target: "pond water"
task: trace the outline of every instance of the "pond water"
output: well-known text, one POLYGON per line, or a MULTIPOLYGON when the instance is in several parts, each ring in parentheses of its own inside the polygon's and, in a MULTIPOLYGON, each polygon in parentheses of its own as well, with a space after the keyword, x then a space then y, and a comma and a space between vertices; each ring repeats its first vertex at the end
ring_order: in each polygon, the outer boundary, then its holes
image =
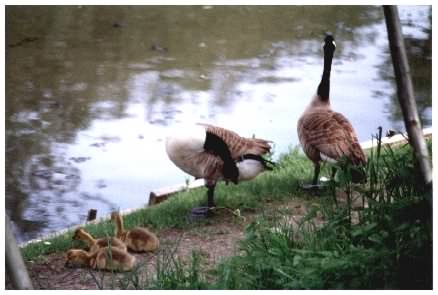
MULTIPOLYGON (((333 108, 345 114, 351 121, 361 141, 369 140, 379 126, 403 130, 403 124, 395 93, 395 86, 382 8, 372 6, 234 6, 230 7, 212 6, 131 6, 6 6, 6 212, 11 216, 18 241, 25 241, 85 221, 88 209, 97 208, 99 217, 115 209, 125 209, 145 206, 150 190, 185 182, 189 177, 172 164, 165 153, 164 140, 168 129, 187 123, 208 122, 234 130, 243 136, 255 136, 275 141, 275 157, 298 144, 296 126, 297 120, 315 92, 322 73, 322 41, 324 32, 329 31, 334 34, 337 44, 333 65, 331 95, 333 108)), ((425 126, 431 126, 431 6, 404 7, 400 9, 421 120, 425 126)))

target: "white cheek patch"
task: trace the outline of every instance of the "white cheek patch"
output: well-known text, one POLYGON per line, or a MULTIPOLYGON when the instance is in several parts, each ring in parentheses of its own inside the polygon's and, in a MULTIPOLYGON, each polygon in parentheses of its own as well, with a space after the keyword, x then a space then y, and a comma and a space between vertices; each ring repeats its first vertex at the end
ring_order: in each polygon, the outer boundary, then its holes
POLYGON ((333 164, 337 163, 337 160, 334 159, 329 157, 322 153, 320 153, 320 156, 322 160, 333 164))

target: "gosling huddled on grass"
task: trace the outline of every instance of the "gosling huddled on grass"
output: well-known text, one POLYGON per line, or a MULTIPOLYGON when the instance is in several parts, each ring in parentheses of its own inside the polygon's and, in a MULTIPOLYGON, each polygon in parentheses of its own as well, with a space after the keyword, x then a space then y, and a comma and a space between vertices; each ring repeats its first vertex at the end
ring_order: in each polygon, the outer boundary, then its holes
POLYGON ((101 248, 108 247, 117 248, 121 250, 126 252, 127 248, 125 244, 119 239, 115 237, 107 237, 103 238, 95 239, 82 227, 80 227, 75 230, 73 237, 74 240, 81 240, 87 243, 87 244, 89 248, 89 253, 93 253, 100 249, 101 248))
POLYGON ((127 231, 126 232, 124 228, 122 216, 117 212, 113 212, 111 215, 111 220, 116 224, 116 229, 115 236, 121 240, 125 243, 129 250, 137 252, 146 252, 155 251, 159 246, 159 241, 155 234, 149 231, 147 228, 137 227, 127 231))
POLYGON ((81 266, 90 267, 94 269, 113 271, 129 271, 133 269, 136 260, 134 256, 125 251, 118 248, 113 248, 106 247, 97 249, 94 253, 90 253, 84 250, 80 249, 72 249, 66 252, 66 261, 65 266, 81 266))

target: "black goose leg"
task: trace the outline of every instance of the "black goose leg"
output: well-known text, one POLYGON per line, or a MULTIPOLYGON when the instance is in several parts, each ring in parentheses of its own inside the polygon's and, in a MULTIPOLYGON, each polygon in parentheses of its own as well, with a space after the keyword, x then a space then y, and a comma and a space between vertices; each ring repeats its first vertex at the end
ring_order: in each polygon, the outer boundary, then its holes
POLYGON ((331 179, 329 180, 332 182, 330 186, 332 197, 333 195, 334 202, 337 208, 338 206, 338 204, 336 194, 336 190, 335 177, 337 170, 335 167, 332 167, 331 179))
POLYGON ((335 167, 332 167, 332 169, 331 180, 334 181, 335 180, 335 176, 337 171, 335 167))
POLYGON ((320 171, 320 165, 318 162, 316 165, 315 163, 314 175, 313 182, 312 180, 312 185, 315 186, 318 184, 318 179, 320 171))
POLYGON ((210 185, 212 186, 207 186, 208 191, 207 192, 207 196, 208 200, 207 205, 208 208, 211 208, 216 206, 214 200, 214 195, 215 185, 210 185))
POLYGON ((207 189, 207 206, 205 207, 197 207, 192 209, 191 212, 190 218, 192 221, 198 219, 202 219, 210 216, 211 214, 211 209, 212 209, 216 206, 214 200, 214 196, 215 184, 211 184, 213 185, 206 185, 207 189))
POLYGON ((320 164, 318 163, 317 162, 314 166, 314 175, 313 179, 312 184, 304 184, 303 183, 302 188, 306 190, 318 189, 322 187, 323 185, 318 184, 318 179, 320 172, 320 164))

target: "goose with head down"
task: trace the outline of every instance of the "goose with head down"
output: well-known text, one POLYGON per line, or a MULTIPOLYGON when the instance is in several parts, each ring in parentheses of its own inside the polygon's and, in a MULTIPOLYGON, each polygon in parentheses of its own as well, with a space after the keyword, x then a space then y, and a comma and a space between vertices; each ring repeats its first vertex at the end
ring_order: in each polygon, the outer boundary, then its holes
POLYGON ((194 215, 200 209, 205 209, 205 213, 211 208, 215 207, 214 196, 214 192, 217 182, 222 180, 236 184, 240 181, 250 180, 254 178, 265 170, 272 170, 272 162, 262 157, 269 154, 271 150, 271 146, 269 141, 263 139, 242 137, 230 130, 223 128, 207 124, 197 124, 187 128, 181 129, 166 138, 166 151, 171 161, 178 167, 185 172, 197 178, 204 178, 207 189, 207 207, 195 208, 191 211, 194 215))
MULTIPOLYGON (((314 175, 312 185, 304 187, 309 188, 318 187, 318 178, 320 170, 321 161, 336 162, 345 157, 353 166, 360 167, 365 165, 367 161, 364 153, 359 143, 355 132, 349 120, 342 114, 332 110, 330 104, 330 76, 333 57, 336 46, 334 39, 332 35, 326 35, 323 46, 324 56, 324 67, 321 81, 317 89, 317 93, 300 118, 298 122, 298 134, 300 142, 306 155, 314 163, 314 175)), ((353 181, 358 182, 363 181, 366 176, 362 169, 352 170, 352 175, 353 181)), ((335 170, 332 171, 334 176, 335 170)))

